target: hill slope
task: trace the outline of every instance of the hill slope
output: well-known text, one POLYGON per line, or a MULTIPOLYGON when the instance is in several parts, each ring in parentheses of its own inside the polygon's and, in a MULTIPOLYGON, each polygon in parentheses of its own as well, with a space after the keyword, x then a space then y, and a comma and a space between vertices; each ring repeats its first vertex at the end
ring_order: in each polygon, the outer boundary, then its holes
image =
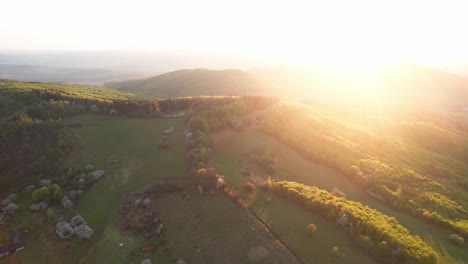
POLYGON ((233 95, 256 94, 271 94, 274 89, 272 84, 267 81, 262 79, 257 76, 241 70, 219 70, 197 69, 184 69, 159 75, 145 79, 140 79, 117 82, 109 82, 104 84, 104 86, 151 96, 164 97, 192 96, 203 95, 233 95))
POLYGON ((325 102, 344 103, 367 103, 390 104, 409 104, 415 106, 453 108, 461 109, 468 100, 468 82, 466 78, 439 70, 414 64, 391 64, 380 67, 367 68, 345 68, 341 69, 317 67, 311 68, 271 68, 257 69, 250 72, 267 79, 279 87, 283 94, 291 97, 325 102))

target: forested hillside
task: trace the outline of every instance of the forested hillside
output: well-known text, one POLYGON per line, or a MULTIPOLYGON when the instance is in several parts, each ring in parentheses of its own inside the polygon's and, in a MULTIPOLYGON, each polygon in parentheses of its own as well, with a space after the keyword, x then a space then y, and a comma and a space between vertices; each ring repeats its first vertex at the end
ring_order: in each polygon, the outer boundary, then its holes
POLYGON ((160 109, 157 101, 144 100, 132 94, 120 92, 110 89, 93 88, 84 86, 75 86, 52 83, 22 82, 7 80, 0 80, 0 165, 2 169, 0 177, 9 184, 13 184, 12 177, 16 179, 35 175, 39 173, 52 174, 58 169, 58 162, 71 151, 77 140, 63 124, 62 118, 72 115, 88 112, 108 115, 112 109, 112 114, 142 117, 160 115, 160 109))
POLYGON ((467 175, 468 170, 467 163, 468 135, 465 123, 456 118, 457 113, 442 115, 431 112, 413 112, 407 109, 405 115, 397 115, 394 110, 386 113, 375 111, 366 112, 349 110, 340 112, 328 110, 322 107, 304 105, 292 103, 286 103, 272 111, 270 120, 264 125, 264 131, 276 137, 294 148, 305 156, 334 168, 351 178, 373 197, 391 206, 449 228, 464 236, 468 236, 468 216, 467 175))

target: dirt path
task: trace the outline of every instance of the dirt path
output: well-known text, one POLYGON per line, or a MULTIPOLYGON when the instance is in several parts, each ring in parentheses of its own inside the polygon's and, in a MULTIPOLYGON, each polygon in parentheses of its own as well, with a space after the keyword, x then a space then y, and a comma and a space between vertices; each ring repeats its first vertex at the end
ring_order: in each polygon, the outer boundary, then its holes
MULTIPOLYGON (((276 252, 280 252, 285 258, 289 260, 288 264, 289 263, 300 264, 304 264, 304 262, 296 255, 294 251, 285 245, 272 231, 263 221, 262 219, 249 209, 245 211, 246 213, 252 223, 253 223, 257 226, 256 230, 258 230, 260 236, 265 240, 265 244, 269 244, 273 246, 276 252)), ((258 248, 256 253, 262 254, 261 249, 262 248, 258 248)), ((254 258, 256 254, 253 254, 252 258, 254 258)))

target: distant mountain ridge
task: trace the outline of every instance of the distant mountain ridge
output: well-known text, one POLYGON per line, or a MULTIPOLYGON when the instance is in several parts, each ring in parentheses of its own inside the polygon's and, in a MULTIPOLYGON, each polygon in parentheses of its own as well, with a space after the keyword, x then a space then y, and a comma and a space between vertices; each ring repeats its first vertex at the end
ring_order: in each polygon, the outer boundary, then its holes
POLYGON ((150 78, 130 80, 119 82, 109 82, 104 84, 104 86, 120 90, 129 91, 149 96, 162 97, 196 96, 199 95, 257 95, 272 94, 276 87, 268 81, 261 78, 256 75, 245 71, 233 69, 223 70, 195 69, 183 69, 158 75, 150 78))
POLYGON ((371 104, 412 105, 418 107, 449 109, 462 109, 468 106, 468 81, 466 77, 423 66, 409 63, 405 64, 391 64, 368 69, 360 72, 353 69, 349 72, 323 67, 295 68, 283 67, 254 69, 249 71, 232 70, 184 69, 155 76, 150 78, 107 83, 103 86, 150 96, 161 97, 193 96, 200 95, 267 95, 288 97, 296 99, 338 104, 371 104))

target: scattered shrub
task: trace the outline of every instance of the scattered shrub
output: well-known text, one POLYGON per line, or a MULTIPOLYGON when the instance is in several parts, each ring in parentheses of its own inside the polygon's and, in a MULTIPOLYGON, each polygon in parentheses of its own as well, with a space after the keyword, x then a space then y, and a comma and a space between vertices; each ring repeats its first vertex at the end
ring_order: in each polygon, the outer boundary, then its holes
POLYGON ((309 224, 307 227, 307 232, 310 234, 308 235, 312 235, 316 232, 317 228, 315 224, 309 224))
POLYGON ((227 192, 228 197, 229 197, 234 200, 236 200, 240 197, 238 192, 236 190, 230 189, 227 192))
POLYGON ((454 233, 454 234, 449 235, 449 241, 450 241, 455 244, 461 246, 464 244, 464 238, 460 236, 459 235, 454 233))
POLYGON ((237 203, 239 206, 240 207, 244 209, 246 209, 248 206, 247 202, 244 200, 240 198, 238 200, 237 198, 237 203))
POLYGON ((331 194, 337 197, 347 198, 345 197, 347 197, 345 193, 341 191, 337 188, 335 186, 331 192, 331 194))
POLYGON ((32 192, 32 197, 33 201, 37 203, 37 202, 48 201, 50 200, 51 193, 50 189, 45 186, 44 187, 37 189, 32 192))
POLYGON ((243 187, 244 190, 248 192, 254 192, 256 191, 256 187, 253 183, 247 182, 246 181, 243 187))
POLYGON ((332 250, 333 254, 333 255, 337 256, 341 256, 340 248, 336 246, 334 246, 332 250))

